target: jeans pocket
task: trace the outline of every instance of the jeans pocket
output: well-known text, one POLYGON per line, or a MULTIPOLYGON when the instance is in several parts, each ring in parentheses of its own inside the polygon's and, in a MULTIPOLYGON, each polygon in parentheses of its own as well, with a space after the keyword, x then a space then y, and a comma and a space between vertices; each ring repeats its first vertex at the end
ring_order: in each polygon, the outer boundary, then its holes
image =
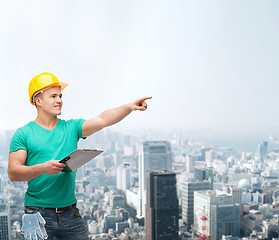
POLYGON ((79 212, 79 209, 76 207, 74 207, 73 210, 73 218, 81 218, 81 216, 79 212))

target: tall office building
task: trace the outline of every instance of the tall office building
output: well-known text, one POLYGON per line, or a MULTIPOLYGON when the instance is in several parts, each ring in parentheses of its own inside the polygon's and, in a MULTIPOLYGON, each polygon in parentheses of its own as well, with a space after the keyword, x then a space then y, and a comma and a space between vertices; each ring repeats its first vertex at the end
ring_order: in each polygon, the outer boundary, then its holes
POLYGON ((268 156, 268 142, 266 141, 261 142, 263 143, 258 144, 258 146, 256 150, 255 155, 256 159, 254 160, 257 165, 257 161, 255 160, 259 160, 262 164, 267 158, 268 156))
POLYGON ((213 150, 208 150, 210 151, 206 151, 205 154, 205 161, 207 164, 211 164, 213 161, 215 157, 215 154, 213 150))
POLYGON ((233 203, 233 199, 232 196, 222 191, 198 191, 194 193, 194 227, 195 233, 200 234, 205 234, 209 236, 213 240, 218 240, 222 238, 222 235, 231 235, 234 237, 238 237, 240 232, 240 205, 237 203, 233 203), (206 221, 203 219, 207 219, 206 221), (202 217, 205 216, 205 218, 202 217))
POLYGON ((195 181, 190 182, 188 181, 184 181, 186 182, 182 182, 182 219, 186 224, 188 230, 190 229, 192 224, 194 223, 194 191, 211 190, 211 185, 210 181, 195 181))
POLYGON ((267 141, 263 141, 260 145, 260 158, 261 162, 264 162, 265 159, 267 159, 268 153, 268 143, 267 141))
POLYGON ((130 188, 131 184, 131 176, 130 171, 131 173, 130 163, 122 163, 117 169, 116 178, 117 176, 117 181, 116 183, 117 189, 122 189, 120 190, 125 191, 130 188))
POLYGON ((146 192, 146 171, 158 171, 163 170, 170 171, 172 167, 172 155, 170 143, 166 141, 146 141, 139 145, 139 202, 137 212, 137 216, 140 218, 145 217, 146 192))
POLYGON ((7 212, 0 212, 0 239, 3 240, 10 240, 10 230, 11 228, 10 224, 9 213, 7 212))
POLYGON ((76 179, 78 180, 82 180, 85 176, 85 165, 81 166, 81 167, 77 169, 76 175, 76 179))
POLYGON ((213 240, 217 240, 221 239, 223 235, 230 235, 234 237, 239 237, 240 233, 240 205, 238 204, 232 203, 230 204, 216 204, 212 205, 211 210, 211 239, 213 240))
POLYGON ((223 187, 223 190, 227 193, 232 195, 233 202, 236 203, 240 204, 241 207, 242 203, 242 197, 243 189, 235 186, 226 185, 228 186, 223 187))
POLYGON ((179 211, 177 194, 176 187, 176 177, 175 173, 168 172, 164 171, 157 171, 155 172, 147 172, 146 176, 147 188, 146 192, 147 192, 146 212, 145 223, 145 227, 146 233, 145 240, 178 240, 178 225, 179 211))
POLYGON ((211 186, 213 187, 213 168, 207 167, 195 167, 194 172, 194 176, 195 180, 199 181, 203 181, 207 180, 211 182, 211 186))
POLYGON ((195 164, 195 157, 190 156, 186 156, 185 159, 186 168, 186 172, 189 173, 194 172, 195 164))
POLYGON ((210 148, 202 147, 201 152, 200 161, 205 161, 205 156, 206 152, 211 150, 213 148, 210 148))

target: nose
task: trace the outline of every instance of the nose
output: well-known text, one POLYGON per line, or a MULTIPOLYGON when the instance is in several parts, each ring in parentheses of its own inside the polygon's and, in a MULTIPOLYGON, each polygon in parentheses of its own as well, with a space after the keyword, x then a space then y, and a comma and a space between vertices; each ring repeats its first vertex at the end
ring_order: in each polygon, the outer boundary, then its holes
POLYGON ((62 98, 58 97, 57 96, 56 101, 57 103, 61 103, 62 105, 62 98))

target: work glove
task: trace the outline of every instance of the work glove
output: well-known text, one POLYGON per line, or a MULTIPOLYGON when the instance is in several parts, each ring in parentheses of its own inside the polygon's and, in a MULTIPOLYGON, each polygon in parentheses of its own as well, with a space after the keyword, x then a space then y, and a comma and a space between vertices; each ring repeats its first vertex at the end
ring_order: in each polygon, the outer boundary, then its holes
POLYGON ((24 239, 27 240, 40 240, 47 239, 48 236, 46 232, 45 226, 44 226, 46 222, 39 212, 31 214, 24 214, 22 218, 22 226, 21 233, 24 234, 24 239))

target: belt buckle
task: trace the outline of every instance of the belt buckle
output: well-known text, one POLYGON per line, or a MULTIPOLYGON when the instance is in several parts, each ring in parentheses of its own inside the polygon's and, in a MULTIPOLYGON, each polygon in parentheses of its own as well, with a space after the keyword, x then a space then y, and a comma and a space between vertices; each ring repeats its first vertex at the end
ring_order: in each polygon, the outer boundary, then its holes
POLYGON ((55 212, 58 214, 64 212, 60 210, 57 210, 60 208, 55 208, 55 212))

